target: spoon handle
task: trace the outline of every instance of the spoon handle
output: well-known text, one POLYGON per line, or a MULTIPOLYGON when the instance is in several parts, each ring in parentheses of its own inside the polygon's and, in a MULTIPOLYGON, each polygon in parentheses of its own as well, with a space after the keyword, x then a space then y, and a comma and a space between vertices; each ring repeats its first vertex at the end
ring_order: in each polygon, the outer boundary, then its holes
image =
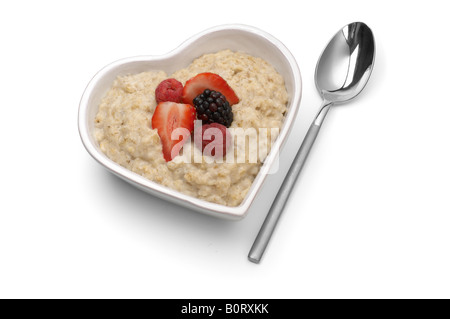
POLYGON ((259 263, 269 242, 276 225, 285 205, 294 186, 297 178, 302 168, 318 134, 324 119, 332 103, 327 101, 324 101, 321 108, 309 129, 295 158, 275 199, 257 236, 249 253, 248 258, 251 262, 259 263))

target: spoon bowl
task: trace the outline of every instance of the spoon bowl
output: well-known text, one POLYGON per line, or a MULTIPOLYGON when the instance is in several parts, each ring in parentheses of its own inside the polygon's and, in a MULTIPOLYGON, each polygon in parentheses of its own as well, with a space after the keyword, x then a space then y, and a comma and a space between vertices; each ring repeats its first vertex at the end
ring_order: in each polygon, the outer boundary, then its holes
POLYGON ((248 256, 250 262, 259 263, 265 250, 291 192, 291 191, 313 145, 328 111, 333 104, 342 103, 354 98, 361 92, 367 83, 373 68, 375 56, 375 42, 372 32, 368 26, 361 22, 356 22, 347 25, 334 35, 322 53, 318 61, 315 74, 315 84, 324 101, 315 119, 311 125, 276 197, 257 236, 248 256))
POLYGON ((334 103, 342 103, 354 98, 362 91, 368 81, 374 65, 375 51, 375 43, 372 31, 367 25, 361 22, 355 22, 348 25, 335 34, 320 56, 316 67, 315 78, 316 87, 324 100, 334 103))

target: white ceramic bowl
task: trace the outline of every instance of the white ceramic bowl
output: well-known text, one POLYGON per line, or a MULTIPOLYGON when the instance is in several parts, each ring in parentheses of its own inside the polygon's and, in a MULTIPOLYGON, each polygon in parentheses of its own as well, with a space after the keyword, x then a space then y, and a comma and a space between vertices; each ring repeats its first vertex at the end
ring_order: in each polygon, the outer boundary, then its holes
POLYGON ((231 24, 211 28, 194 36, 186 41, 176 49, 162 56, 142 56, 127 58, 111 63, 102 69, 95 75, 86 88, 80 103, 78 121, 80 136, 85 147, 93 158, 116 175, 135 186, 153 195, 203 213, 218 217, 237 220, 241 219, 245 216, 264 182, 267 175, 277 156, 277 149, 280 150, 290 131, 299 107, 301 98, 301 75, 297 64, 293 56, 281 42, 267 33, 256 28, 244 25, 231 24), (196 58, 204 54, 216 52, 225 49, 230 49, 234 51, 241 51, 264 59, 274 66, 279 73, 284 77, 286 87, 289 97, 288 109, 285 120, 279 135, 243 202, 238 207, 230 207, 204 201, 181 193, 151 181, 123 167, 109 159, 99 148, 94 136, 94 120, 100 101, 118 75, 135 74, 141 72, 153 70, 164 70, 167 74, 171 74, 177 70, 184 68, 196 58))

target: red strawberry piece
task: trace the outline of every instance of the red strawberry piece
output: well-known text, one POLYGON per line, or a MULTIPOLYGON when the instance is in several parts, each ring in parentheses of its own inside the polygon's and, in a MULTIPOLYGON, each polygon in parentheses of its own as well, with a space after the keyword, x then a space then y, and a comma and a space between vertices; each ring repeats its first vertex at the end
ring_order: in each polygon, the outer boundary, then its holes
POLYGON ((152 118, 152 128, 157 129, 162 143, 164 159, 168 162, 178 155, 184 143, 194 128, 194 121, 196 117, 196 109, 190 105, 171 102, 162 102, 157 105, 152 118))
POLYGON ((183 102, 189 104, 193 105, 193 100, 206 89, 217 91, 223 94, 231 105, 239 103, 239 99, 233 90, 224 79, 220 76, 216 74, 212 73, 200 73, 186 82, 183 91, 183 102))
POLYGON ((232 137, 230 133, 227 128, 223 125, 216 123, 212 123, 203 125, 201 129, 196 129, 194 133, 194 142, 197 147, 202 150, 203 155, 212 156, 216 158, 221 158, 226 155, 227 151, 230 149, 232 141, 232 137))
POLYGON ((157 103, 161 102, 168 101, 179 103, 182 103, 183 86, 180 82, 175 79, 171 78, 163 81, 159 84, 155 91, 155 96, 157 103))

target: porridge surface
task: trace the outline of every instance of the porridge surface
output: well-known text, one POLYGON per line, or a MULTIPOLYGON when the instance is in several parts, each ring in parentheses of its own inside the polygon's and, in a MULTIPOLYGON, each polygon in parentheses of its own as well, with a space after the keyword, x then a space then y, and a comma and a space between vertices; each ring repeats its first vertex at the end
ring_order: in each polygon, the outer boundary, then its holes
MULTIPOLYGON (((240 99, 239 103, 232 106, 234 120, 230 128, 269 128, 281 128, 286 110, 288 97, 282 76, 266 61, 243 53, 225 50, 212 54, 207 54, 195 60, 186 68, 169 75, 162 71, 154 71, 118 77, 100 104, 98 113, 95 119, 96 125, 95 134, 101 149, 108 157, 122 166, 151 180, 191 196, 215 203, 231 206, 238 206, 246 195, 262 164, 260 160, 255 163, 248 162, 249 150, 247 146, 246 163, 206 163, 205 159, 202 163, 184 163, 182 154, 167 163, 163 157, 162 146, 157 130, 151 128, 151 119, 157 104, 155 100, 155 90, 159 83, 168 78, 174 78, 184 84, 189 79, 202 72, 210 72, 218 74, 225 79, 240 99)), ((192 153, 199 152, 190 142, 185 147, 191 147, 192 153)), ((270 137, 268 144, 270 149, 270 137)))

